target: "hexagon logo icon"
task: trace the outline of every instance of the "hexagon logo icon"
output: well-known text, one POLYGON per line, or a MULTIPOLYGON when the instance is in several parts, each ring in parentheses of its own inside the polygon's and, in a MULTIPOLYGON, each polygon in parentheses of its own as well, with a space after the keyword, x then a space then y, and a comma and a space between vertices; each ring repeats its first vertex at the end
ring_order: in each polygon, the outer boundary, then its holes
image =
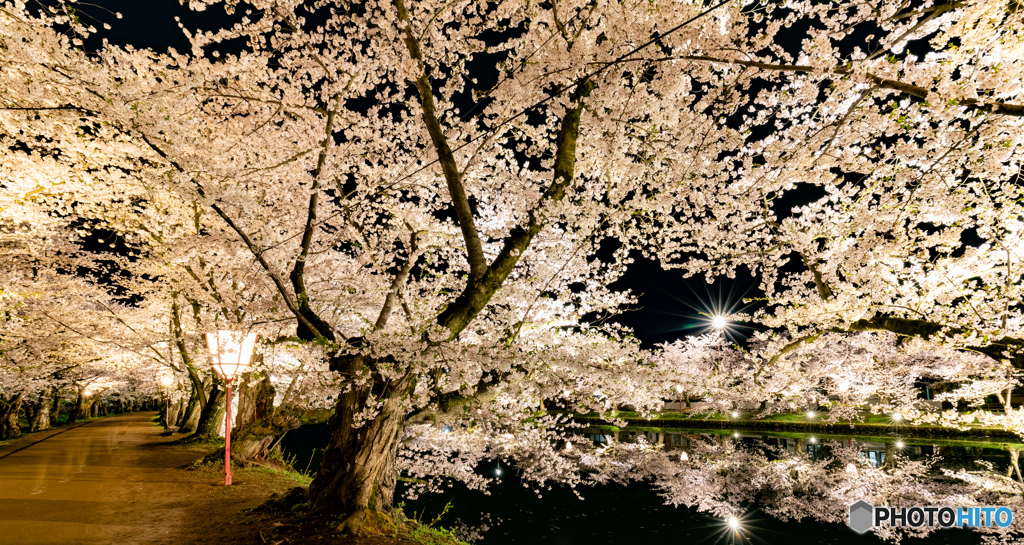
POLYGON ((870 530, 873 526, 873 506, 864 500, 860 500, 849 506, 849 513, 848 526, 856 532, 862 534, 870 530))

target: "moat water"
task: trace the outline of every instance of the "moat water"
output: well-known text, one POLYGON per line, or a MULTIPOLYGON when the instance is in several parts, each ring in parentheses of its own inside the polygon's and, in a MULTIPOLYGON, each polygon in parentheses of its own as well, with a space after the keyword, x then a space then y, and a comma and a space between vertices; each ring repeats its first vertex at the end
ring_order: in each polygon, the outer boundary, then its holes
MULTIPOLYGON (((858 535, 843 524, 832 524, 813 521, 781 521, 751 508, 743 517, 743 538, 737 539, 721 518, 701 513, 693 508, 667 506, 651 487, 642 483, 581 488, 583 500, 578 499, 569 488, 554 486, 539 497, 519 481, 514 467, 494 462, 481 464, 478 471, 489 476, 501 475, 501 480, 492 486, 489 495, 457 485, 438 493, 425 494, 413 500, 403 498, 408 485, 400 482, 396 501, 403 501, 406 514, 428 522, 437 519, 436 526, 448 528, 458 526, 477 528, 484 524, 490 527, 477 542, 486 545, 526 544, 579 545, 610 544, 623 545, 680 542, 686 545, 751 544, 848 545, 878 545, 885 542, 871 534, 858 535)), ((899 439, 906 444, 905 451, 930 454, 936 444, 944 446, 943 455, 960 451, 961 458, 985 459, 998 467, 1008 461, 1006 440, 987 440, 973 437, 969 440, 943 439, 899 439)), ((326 425, 304 427, 290 433, 282 441, 285 452, 299 471, 314 472, 319 465, 329 432, 326 425)), ((776 437, 752 433, 709 430, 663 430, 686 434, 728 434, 741 441, 762 441, 793 450, 795 443, 804 448, 827 437, 808 434, 797 443, 798 434, 776 437)), ((924 539, 909 539, 902 542, 909 545, 924 544, 973 545, 982 543, 981 535, 969 530, 950 529, 936 532, 924 539)), ((864 454, 866 463, 881 463, 886 437, 855 438, 866 446, 864 454)))

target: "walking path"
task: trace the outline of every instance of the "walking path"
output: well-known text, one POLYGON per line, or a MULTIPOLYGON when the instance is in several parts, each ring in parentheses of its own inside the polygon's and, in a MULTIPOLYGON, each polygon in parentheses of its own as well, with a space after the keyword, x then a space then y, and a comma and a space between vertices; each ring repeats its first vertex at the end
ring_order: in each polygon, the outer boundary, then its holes
MULTIPOLYGON (((166 446, 171 439, 161 435, 163 429, 153 423, 155 412, 108 417, 51 433, 40 441, 34 436, 26 441, 0 451, 0 545, 72 544, 207 543, 230 531, 240 510, 254 504, 254 499, 270 494, 249 486, 225 488, 215 472, 188 472, 180 469, 198 458, 195 450, 166 446)), ((251 532, 235 527, 237 538, 251 532)))

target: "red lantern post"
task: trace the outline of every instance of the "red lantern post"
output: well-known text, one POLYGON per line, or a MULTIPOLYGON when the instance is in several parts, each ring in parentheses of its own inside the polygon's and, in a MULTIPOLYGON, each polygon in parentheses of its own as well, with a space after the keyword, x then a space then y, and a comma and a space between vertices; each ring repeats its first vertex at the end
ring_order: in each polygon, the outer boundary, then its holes
POLYGON ((233 380, 247 369, 250 364, 257 336, 253 333, 246 334, 241 332, 218 330, 216 333, 206 333, 208 347, 211 353, 213 369, 226 384, 227 389, 225 423, 225 486, 232 485, 230 461, 231 409, 231 396, 233 380))

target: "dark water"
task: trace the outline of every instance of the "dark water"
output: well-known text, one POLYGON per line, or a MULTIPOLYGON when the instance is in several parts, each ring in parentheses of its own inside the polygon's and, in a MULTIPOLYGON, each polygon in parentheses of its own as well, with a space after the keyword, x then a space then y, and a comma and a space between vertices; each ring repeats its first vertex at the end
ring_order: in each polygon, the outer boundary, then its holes
MULTIPOLYGON (((477 470, 492 477, 500 469, 502 480, 490 488, 490 494, 468 490, 462 484, 438 493, 424 495, 415 500, 404 499, 406 513, 428 523, 441 515, 436 525, 447 528, 460 524, 475 527, 489 518, 491 529, 483 533, 482 545, 498 545, 534 543, 557 545, 623 545, 676 542, 688 545, 797 543, 801 545, 878 545, 885 543, 871 534, 860 536, 842 524, 827 524, 813 521, 783 522, 752 509, 742 518, 744 530, 741 539, 736 539, 719 518, 699 513, 692 508, 665 506, 652 488, 642 483, 581 488, 582 502, 566 487, 553 487, 540 497, 522 485, 512 467, 492 462, 484 464, 477 470)), ((293 465, 300 470, 317 468, 330 432, 326 425, 302 427, 288 434, 282 441, 286 456, 294 457, 293 465)), ((912 539, 902 542, 913 545, 928 543, 955 545, 975 545, 981 543, 980 535, 972 531, 951 529, 936 532, 926 539, 912 539)), ((399 483, 398 502, 406 489, 405 483, 399 483)))

